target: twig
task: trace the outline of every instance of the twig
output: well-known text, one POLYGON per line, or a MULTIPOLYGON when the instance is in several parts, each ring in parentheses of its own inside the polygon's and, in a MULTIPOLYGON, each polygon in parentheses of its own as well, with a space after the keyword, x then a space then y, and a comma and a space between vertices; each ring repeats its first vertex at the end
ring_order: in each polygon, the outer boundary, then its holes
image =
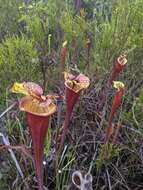
POLYGON ((118 169, 114 164, 111 164, 112 166, 121 178, 124 183, 123 185, 126 185, 124 186, 128 189, 126 190, 132 190, 128 187, 128 183, 127 185, 126 181, 118 169))
POLYGON ((112 189, 110 177, 108 170, 108 168, 106 168, 106 171, 108 183, 109 190, 113 190, 112 189))
POLYGON ((5 111, 0 114, 0 118, 1 118, 9 111, 14 107, 16 106, 17 102, 15 102, 10 106, 5 110, 5 111))
POLYGON ((27 157, 30 157, 33 161, 33 159, 31 155, 25 148, 26 147, 20 146, 10 145, 8 145, 4 144, 6 145, 0 144, 0 150, 3 149, 9 149, 7 150, 12 149, 19 150, 24 153, 27 157))
POLYGON ((66 169, 64 168, 67 168, 75 159, 75 157, 69 161, 61 170, 62 171, 66 169))
POLYGON ((60 165, 61 164, 63 159, 68 146, 66 145, 64 148, 63 152, 62 153, 61 158, 59 162, 59 167, 60 165))
POLYGON ((96 149, 91 162, 90 165, 88 172, 89 173, 91 173, 92 168, 97 154, 98 150, 98 146, 97 144, 96 149))
POLYGON ((125 129, 132 131, 134 133, 136 133, 142 136, 143 136, 142 132, 138 130, 133 128, 134 127, 124 125, 123 128, 127 128, 125 129))

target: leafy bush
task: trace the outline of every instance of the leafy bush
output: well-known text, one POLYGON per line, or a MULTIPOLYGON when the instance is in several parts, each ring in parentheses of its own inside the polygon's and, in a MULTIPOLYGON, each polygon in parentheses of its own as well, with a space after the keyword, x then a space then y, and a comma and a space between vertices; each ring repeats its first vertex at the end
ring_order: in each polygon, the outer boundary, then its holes
POLYGON ((13 36, 8 38, 0 44, 0 79, 1 83, 0 87, 1 95, 0 94, 1 101, 5 96, 5 92, 7 87, 13 83, 15 81, 31 80, 32 81, 39 80, 40 78, 40 74, 38 71, 39 69, 37 52, 34 48, 32 42, 25 37, 23 36, 21 37, 13 36))

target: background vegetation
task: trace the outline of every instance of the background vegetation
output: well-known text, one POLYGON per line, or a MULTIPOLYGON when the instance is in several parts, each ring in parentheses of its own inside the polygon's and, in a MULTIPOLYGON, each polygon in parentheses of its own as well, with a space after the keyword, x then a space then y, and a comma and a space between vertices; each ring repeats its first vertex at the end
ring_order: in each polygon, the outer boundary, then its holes
MULTIPOLYGON (((45 185, 48 189, 63 190, 71 187, 71 174, 75 169, 86 171, 92 166, 91 172, 93 176, 93 189, 124 189, 139 190, 143 189, 143 184, 142 180, 143 176, 143 106, 143 13, 143 0, 80 0, 79 6, 75 0, 0 0, 0 112, 2 113, 7 107, 13 103, 16 97, 13 97, 9 91, 10 86, 16 81, 33 81, 40 84, 46 92, 58 92, 60 81, 60 52, 64 40, 68 42, 69 55, 66 61, 66 66, 72 70, 79 70, 89 76, 92 82, 90 87, 82 97, 74 112, 71 124, 71 133, 77 143, 68 143, 66 151, 62 156, 57 174, 53 176, 54 148, 52 138, 54 135, 56 127, 57 115, 52 119, 52 125, 45 149, 45 185), (109 159, 105 160, 102 154, 102 139, 107 123, 113 94, 113 90, 110 91, 103 125, 99 126, 98 116, 103 111, 96 108, 100 106, 102 98, 101 94, 103 90, 115 59, 123 52, 128 53, 128 62, 123 73, 121 74, 119 79, 123 81, 126 87, 124 99, 121 110, 114 124, 120 122, 123 126, 120 132, 119 141, 116 148, 111 148, 109 159), (87 46, 87 39, 90 39, 91 43, 90 55, 88 59, 87 46), (95 157, 92 163, 92 157, 95 157)), ((0 151, 0 190, 17 189, 25 189, 24 181, 30 184, 33 190, 35 186, 31 182, 34 178, 34 173, 32 163, 28 164, 22 158, 19 153, 15 152, 19 163, 25 176, 22 181, 17 172, 9 154, 5 151, 0 151)), ((16 108, 8 112, 4 117, 0 117, 0 131, 7 135, 12 144, 25 144, 30 147, 30 140, 26 126, 23 120, 23 117, 16 108)))

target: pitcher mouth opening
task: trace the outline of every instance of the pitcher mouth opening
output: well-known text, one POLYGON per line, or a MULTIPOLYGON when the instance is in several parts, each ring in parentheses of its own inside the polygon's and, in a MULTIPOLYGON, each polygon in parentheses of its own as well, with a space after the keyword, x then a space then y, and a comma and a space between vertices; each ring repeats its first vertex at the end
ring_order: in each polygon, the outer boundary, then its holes
POLYGON ((65 86, 76 93, 80 92, 82 89, 86 89, 89 85, 90 81, 89 82, 89 78, 82 74, 80 74, 77 76, 75 76, 69 73, 65 72, 64 71, 65 85, 65 86))
POLYGON ((121 55, 120 55, 117 60, 119 64, 124 65, 127 63, 127 55, 125 54, 121 55))
POLYGON ((24 97, 20 100, 19 107, 21 111, 23 111, 39 116, 49 116, 53 114, 56 110, 56 106, 52 101, 51 99, 47 99, 43 101, 40 101, 29 96, 25 96, 27 97, 24 97))

